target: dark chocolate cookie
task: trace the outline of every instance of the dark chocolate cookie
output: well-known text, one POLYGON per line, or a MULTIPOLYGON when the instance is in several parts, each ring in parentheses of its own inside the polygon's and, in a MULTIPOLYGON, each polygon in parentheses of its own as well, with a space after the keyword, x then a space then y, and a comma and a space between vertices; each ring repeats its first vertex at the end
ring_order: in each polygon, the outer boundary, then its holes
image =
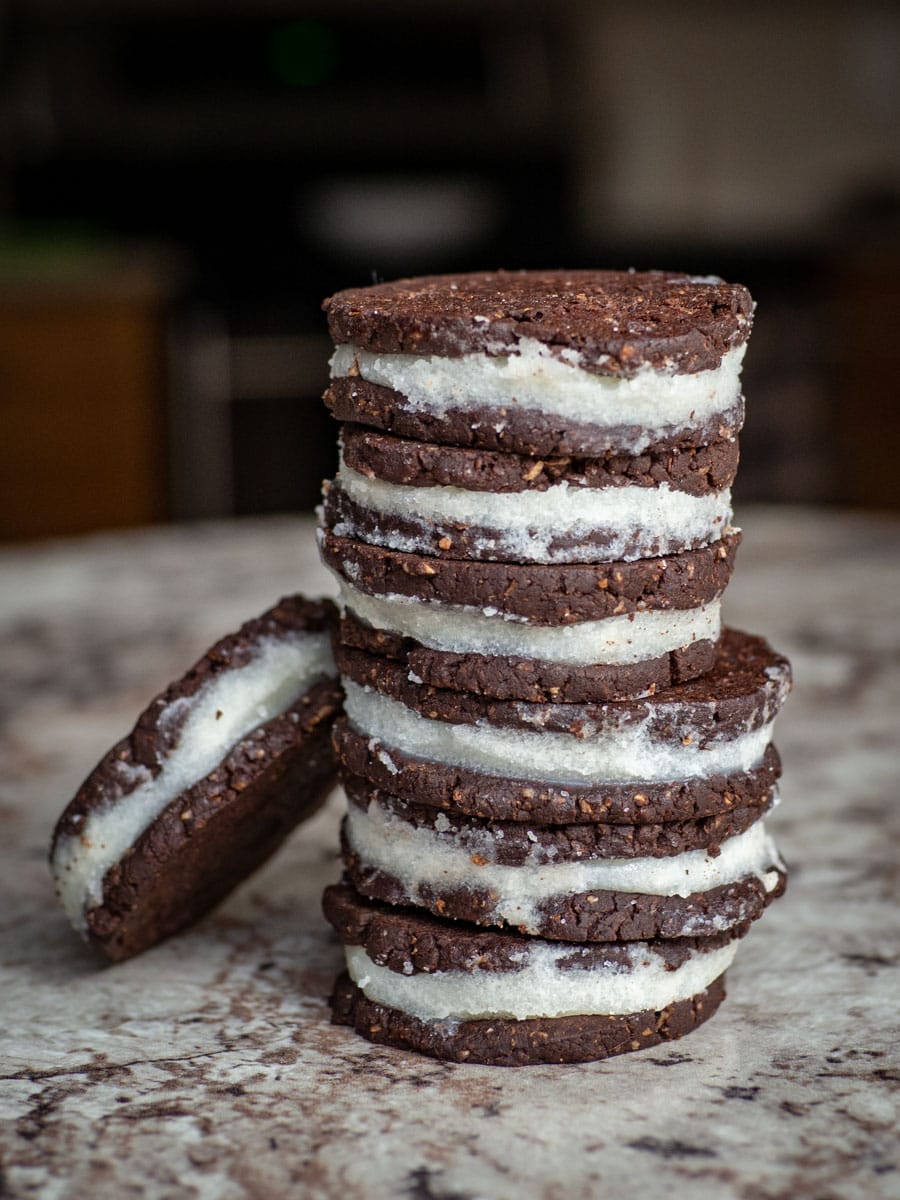
POLYGON ((758 767, 729 774, 716 774, 663 783, 606 783, 599 785, 561 785, 524 778, 505 777, 421 759, 357 732, 343 716, 335 723, 334 742, 339 763, 347 773, 360 776, 406 800, 490 820, 532 822, 542 825, 598 822, 624 825, 690 820, 745 807, 765 806, 782 771, 776 747, 769 745, 758 767))
POLYGON ((401 662, 339 644, 335 660, 344 678, 388 696, 429 719, 444 722, 571 734, 576 739, 592 739, 599 733, 645 724, 649 742, 709 745, 750 732, 774 720, 791 687, 789 661, 774 651, 763 638, 726 628, 718 644, 713 668, 701 678, 691 680, 649 698, 599 704, 535 703, 494 699, 416 682, 401 662))
POLYGON ((732 934, 674 941, 658 940, 628 945, 568 945, 476 928, 365 900, 344 883, 326 889, 322 907, 350 955, 358 947, 369 963, 358 988, 346 974, 339 978, 332 1001, 334 1023, 351 1025, 371 1040, 452 1060, 497 1065, 587 1061, 633 1050, 684 1034, 712 1014, 724 994, 722 972, 735 952, 732 934), (509 985, 502 981, 512 976, 517 1005, 527 1011, 554 1010, 554 997, 547 995, 548 971, 562 980, 571 980, 592 1006, 609 999, 608 980, 632 977, 629 995, 655 1001, 653 1007, 635 1005, 640 1011, 624 1013, 611 1003, 615 1013, 514 1018, 508 1011, 480 1019, 462 1018, 426 1019, 415 1014, 415 999, 422 1000, 421 988, 434 989, 463 984, 477 1010, 490 1003, 492 980, 509 996, 509 985), (392 1006, 366 997, 362 989, 371 987, 370 973, 380 971, 395 995, 392 1006), (638 980, 643 968, 658 976, 662 967, 662 991, 647 991, 638 980), (528 968, 536 960, 544 964, 540 976, 529 978, 528 968), (690 983, 681 982, 681 970, 693 971, 690 983), (391 974, 399 978, 400 990, 389 983, 391 974))
MULTIPOLYGON (((686 526, 680 511, 663 519, 659 511, 671 493, 640 491, 652 503, 639 515, 632 511, 626 522, 604 504, 604 514, 586 522, 578 520, 571 494, 542 496, 541 504, 564 502, 566 524, 545 514, 531 524, 519 524, 514 509, 523 507, 520 498, 506 511, 465 521, 432 513, 423 516, 407 498, 403 504, 412 508, 401 515, 381 511, 376 504, 360 503, 349 491, 347 472, 324 483, 323 522, 336 535, 403 551, 475 561, 533 564, 606 564, 677 555, 717 544, 732 530, 729 493, 709 494, 696 520, 686 526)), ((593 490, 588 494, 605 498, 610 493, 593 490)))
POLYGON ((750 331, 754 303, 744 286, 668 272, 578 271, 502 271, 405 279, 340 292, 323 302, 332 339, 378 353, 454 356, 475 352, 495 355, 513 352, 522 338, 536 340, 558 351, 576 352, 583 368, 611 376, 632 376, 643 367, 691 373, 716 367, 727 350, 746 341, 750 331))
MULTIPOLYGON (((322 911, 344 945, 360 945, 372 961, 402 975, 442 972, 481 969, 492 971, 518 971, 523 956, 534 943, 527 935, 442 920, 418 909, 389 905, 364 897, 346 880, 325 888, 322 911)), ((646 952, 659 959, 667 970, 676 970, 696 952, 707 953, 725 946, 735 939, 733 931, 700 937, 648 941, 646 952)), ((572 945, 569 965, 578 970, 606 964, 626 969, 634 953, 631 946, 609 942, 572 945)), ((566 965, 565 948, 556 943, 553 947, 562 965, 566 965)))
POLYGON ((333 378, 322 399, 337 420, 367 425, 401 437, 459 447, 472 447, 540 458, 557 455, 598 458, 610 455, 635 455, 635 446, 640 444, 642 453, 677 454, 712 443, 735 439, 743 427, 745 415, 744 397, 739 397, 710 416, 692 418, 690 422, 651 436, 639 425, 609 425, 572 419, 531 409, 506 408, 502 410, 472 402, 463 407, 449 407, 438 415, 411 406, 401 392, 354 376, 333 378))
POLYGON ((567 625, 648 610, 687 610, 712 601, 723 593, 731 577, 740 534, 734 530, 711 546, 667 557, 599 565, 527 565, 433 557, 370 546, 357 540, 336 537, 326 530, 319 535, 323 562, 358 590, 375 596, 394 595, 429 603, 493 609, 498 613, 545 625, 567 625))
POLYGON ((723 841, 745 831, 771 808, 773 793, 761 795, 757 802, 689 820, 636 824, 586 823, 542 826, 534 822, 498 821, 455 812, 450 818, 443 809, 403 799, 361 777, 342 773, 342 782, 350 805, 364 810, 373 804, 412 826, 452 838, 474 859, 517 868, 531 862, 549 864, 603 858, 665 857, 700 848, 714 855, 723 841))
POLYGON ((522 656, 473 654, 433 649, 410 638, 377 629, 345 610, 336 629, 335 654, 343 659, 343 647, 395 660, 412 676, 433 687, 468 692, 497 699, 574 704, 625 700, 649 696, 712 671, 716 660, 716 641, 703 638, 684 647, 634 663, 578 666, 522 656))
POLYGON ((427 1022, 367 999, 345 973, 337 981, 331 1000, 333 1024, 350 1026, 371 1042, 411 1051, 446 1061, 510 1067, 531 1065, 591 1062, 654 1046, 685 1036, 713 1015, 726 995, 723 975, 701 993, 658 1010, 618 1016, 595 1015, 515 1020, 496 1018, 457 1022, 427 1022))
POLYGON ((335 618, 334 605, 291 596, 218 643, 141 714, 133 731, 107 753, 79 790, 56 826, 51 847, 51 865, 61 898, 75 927, 112 960, 128 958, 192 923, 224 897, 276 850, 290 831, 318 807, 335 781, 335 762, 330 742, 331 726, 341 706, 341 691, 328 650, 329 628, 335 618), (226 737, 220 752, 216 739, 226 737))
POLYGON ((740 450, 736 437, 682 450, 671 447, 652 448, 640 456, 608 453, 596 459, 561 454, 543 459, 506 452, 449 446, 397 437, 350 422, 341 427, 343 461, 359 473, 391 483, 410 486, 451 486, 473 491, 508 493, 541 491, 560 483, 592 489, 629 485, 655 488, 662 485, 697 496, 730 487, 737 471, 740 450))
MULTIPOLYGON (((748 872, 735 880, 684 896, 620 890, 558 891, 530 905, 518 916, 513 915, 514 903, 488 879, 483 885, 461 886, 416 880, 415 886, 403 882, 390 872, 370 864, 350 844, 346 828, 343 833, 343 860, 346 873, 358 894, 391 905, 420 907, 442 918, 501 928, 547 939, 569 942, 629 942, 660 938, 670 939, 728 932, 740 936, 785 889, 788 875, 774 848, 757 873, 748 872)), ((478 873, 490 874, 483 866, 478 873)))

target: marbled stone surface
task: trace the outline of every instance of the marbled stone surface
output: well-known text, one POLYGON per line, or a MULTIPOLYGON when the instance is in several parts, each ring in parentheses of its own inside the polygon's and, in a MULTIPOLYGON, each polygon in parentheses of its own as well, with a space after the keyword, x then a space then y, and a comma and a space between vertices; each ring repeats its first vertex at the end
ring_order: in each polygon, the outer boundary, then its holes
POLYGON ((0 931, 0 1111, 3 1157, 0 1197, 160 1197, 235 1200, 289 1196, 460 1200, 478 1197, 674 1197, 776 1200, 900 1197, 898 1131, 900 942, 896 885, 900 821, 900 522, 798 510, 749 510, 740 514, 747 535, 725 609, 730 622, 765 634, 794 660, 797 686, 779 725, 785 763, 784 802, 771 823, 793 871, 788 894, 753 930, 729 975, 729 996, 716 1018, 681 1043, 592 1065, 514 1070, 448 1065, 373 1046, 329 1022, 325 999, 341 957, 318 910, 320 889, 336 875, 336 801, 298 834, 274 861, 196 929, 130 963, 105 969, 77 942, 56 905, 44 859, 52 823, 84 775, 154 693, 218 636, 289 590, 325 590, 309 521, 267 520, 103 537, 0 554, 0 645, 3 760, 0 931))

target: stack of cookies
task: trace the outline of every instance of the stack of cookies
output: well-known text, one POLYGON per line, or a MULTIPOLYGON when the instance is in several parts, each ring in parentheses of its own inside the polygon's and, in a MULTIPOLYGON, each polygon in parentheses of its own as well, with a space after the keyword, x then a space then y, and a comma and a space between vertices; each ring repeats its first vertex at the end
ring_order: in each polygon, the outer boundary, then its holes
POLYGON ((720 280, 654 272, 494 273, 407 280, 339 293, 325 304, 336 348, 326 400, 341 425, 340 471, 326 487, 320 550, 339 583, 342 613, 333 649, 346 696, 334 743, 349 804, 343 830, 344 881, 327 891, 324 910, 346 948, 347 970, 333 994, 333 1017, 375 1040, 453 1060, 503 1064, 586 1061, 647 1046, 687 1033, 716 1010, 739 939, 785 885, 785 870, 761 820, 775 801, 779 766, 771 726, 790 686, 789 665, 759 638, 722 627, 720 609, 740 536, 729 522, 743 408, 739 375, 753 312, 747 289, 720 280))

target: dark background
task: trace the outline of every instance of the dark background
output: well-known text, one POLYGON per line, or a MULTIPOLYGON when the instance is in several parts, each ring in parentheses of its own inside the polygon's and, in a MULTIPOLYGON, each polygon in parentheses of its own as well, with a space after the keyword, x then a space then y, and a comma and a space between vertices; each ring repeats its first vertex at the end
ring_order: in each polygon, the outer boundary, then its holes
POLYGON ((334 429, 320 402, 330 350, 319 303, 334 290, 404 274, 498 267, 655 267, 712 273, 748 284, 760 307, 744 373, 749 412, 736 499, 900 507, 900 412, 896 385, 900 309, 900 5, 874 3, 593 2, 586 0, 278 3, 274 0, 18 0, 0 8, 0 400, 2 408, 0 537, 23 538, 169 519, 311 508, 334 461, 334 429))

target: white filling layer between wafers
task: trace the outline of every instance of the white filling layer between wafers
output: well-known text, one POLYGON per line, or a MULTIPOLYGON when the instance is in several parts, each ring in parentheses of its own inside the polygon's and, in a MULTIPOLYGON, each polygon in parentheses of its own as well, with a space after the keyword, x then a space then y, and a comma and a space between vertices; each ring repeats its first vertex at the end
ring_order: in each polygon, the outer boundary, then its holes
POLYGON ((491 609, 420 602, 413 598, 390 593, 380 596, 367 595, 338 575, 341 603, 357 617, 375 628, 408 637, 431 649, 451 652, 531 658, 575 666, 622 665, 645 661, 703 640, 717 641, 721 631, 720 603, 717 599, 692 609, 642 611, 568 625, 534 625, 491 609))
POLYGON ((650 718, 594 731, 581 739, 570 734, 467 723, 454 724, 429 718, 391 698, 345 679, 345 712, 358 732, 381 743, 389 757, 391 747, 410 756, 498 776, 532 779, 558 784, 600 784, 618 782, 666 782, 713 775, 746 772, 758 766, 771 739, 774 722, 705 745, 696 737, 686 745, 682 739, 652 740, 649 731, 650 718))
POLYGON ((570 945, 562 949, 539 942, 524 950, 521 969, 513 971, 480 970, 401 974, 375 964, 360 946, 345 946, 348 974, 368 999, 424 1021, 463 1021, 487 1018, 524 1020, 529 1018, 589 1015, 617 1015, 658 1010, 701 993, 731 965, 737 949, 736 940, 716 950, 696 951, 674 971, 667 970, 663 959, 638 942, 629 947, 631 965, 604 963, 587 968, 559 965, 578 951, 570 945))
POLYGON ((411 902, 429 907, 422 898, 459 890, 492 891, 493 903, 484 916, 536 933, 540 923, 539 905, 544 901, 577 894, 613 892, 685 898, 755 875, 770 892, 778 885, 777 851, 760 820, 744 832, 723 841, 716 858, 701 848, 666 857, 588 859, 579 861, 508 866, 491 861, 445 834, 407 822, 372 802, 366 811, 350 804, 346 820, 346 837, 364 866, 384 871, 402 884, 411 902))
POLYGON ((123 789, 138 786, 86 815, 78 834, 59 838, 51 865, 60 899, 71 922, 78 930, 85 927, 85 912, 102 902, 104 876, 176 796, 209 775, 241 740, 261 725, 286 711, 318 680, 335 674, 328 634, 299 632, 261 639, 250 663, 217 675, 192 696, 174 700, 159 713, 158 726, 164 730, 168 721, 181 723, 177 744, 162 761, 155 778, 146 767, 120 763, 118 769, 123 789))
POLYGON ((726 352, 717 368, 692 374, 658 371, 648 365, 629 378, 598 374, 581 368, 577 351, 549 348, 535 339, 522 338, 516 354, 489 355, 475 352, 454 357, 370 353, 351 345, 338 345, 331 360, 332 378, 356 375, 366 381, 390 388, 402 394, 401 408, 441 416, 452 410, 472 412, 492 408, 491 423, 502 429, 506 410, 513 407, 599 428, 628 429, 627 450, 635 454, 677 429, 696 427, 733 406, 739 399, 741 365, 746 348, 744 344, 726 352))
POLYGON ((483 558, 542 563, 625 561, 677 552, 688 546, 699 547, 720 539, 732 516, 730 491, 726 489, 695 497, 664 484, 652 487, 629 485, 589 489, 560 482, 543 491, 529 490, 513 493, 473 491, 451 486, 421 487, 395 484, 367 477, 342 463, 337 477, 345 496, 377 517, 398 518, 422 526, 422 534, 381 527, 361 531, 350 518, 336 522, 331 531, 341 537, 363 537, 368 542, 406 552, 433 552, 433 526, 452 527, 458 524, 484 532, 469 532, 467 550, 483 558), (591 537, 602 533, 602 545, 591 537), (563 533, 565 545, 556 545, 563 533))

